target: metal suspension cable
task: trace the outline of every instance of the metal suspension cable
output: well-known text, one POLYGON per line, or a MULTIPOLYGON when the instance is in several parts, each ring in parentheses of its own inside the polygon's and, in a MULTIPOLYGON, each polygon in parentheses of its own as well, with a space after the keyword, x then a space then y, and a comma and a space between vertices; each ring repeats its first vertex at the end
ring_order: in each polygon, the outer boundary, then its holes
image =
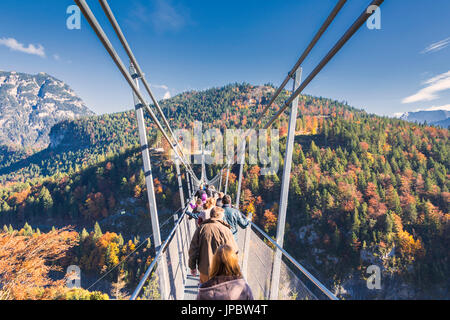
MULTIPOLYGON (((294 100, 315 77, 339 51, 347 42, 360 28, 371 15, 366 9, 357 19, 338 41, 332 49, 327 54, 299 87, 284 104, 282 108, 274 115, 264 127, 265 130, 270 127, 273 123, 289 106, 294 100)), ((251 225, 256 229, 268 240, 282 252, 291 262, 327 296, 333 300, 337 300, 337 297, 324 286, 299 263, 276 242, 272 239, 262 230, 252 222, 250 221, 251 225)), ((292 71, 280 88, 258 118, 255 123, 246 133, 243 138, 243 143, 252 130, 256 128, 264 115, 270 107, 273 102, 287 83, 292 75, 292 71)), ((318 36, 314 38, 312 42, 293 69, 295 72, 317 41, 326 29, 326 28, 319 30, 318 36)), ((334 19, 333 14, 335 16, 342 6, 339 8, 340 3, 339 2, 326 22, 329 21, 328 24, 334 19)), ((368 6, 380 6, 385 0, 375 0, 368 6)))
MULTIPOLYGON (((250 134, 252 130, 256 129, 262 119, 266 114, 272 105, 278 97, 289 81, 304 61, 320 39, 334 20, 337 15, 343 7, 347 0, 340 0, 338 2, 311 41, 285 79, 276 91, 267 106, 263 110, 259 116, 250 129, 247 130, 242 140, 245 140, 250 134)), ((237 149, 233 157, 234 158, 237 154, 237 149)), ((222 171, 226 166, 225 164, 222 168, 222 171)))
POLYGON ((135 84, 130 74, 115 50, 112 45, 107 36, 98 22, 95 16, 90 9, 85 0, 74 0, 93 29, 102 43, 105 48, 117 66, 127 82, 141 102, 142 106, 144 106, 149 113, 152 119, 157 127, 163 135, 176 155, 181 161, 188 171, 196 178, 196 176, 192 169, 189 167, 185 161, 179 154, 172 142, 169 138, 166 132, 142 95, 140 91, 135 84))
MULTIPOLYGON (((177 147, 182 152, 177 140, 175 146, 146 102, 138 88, 135 85, 131 77, 120 58, 112 46, 110 42, 85 0, 74 0, 106 49, 128 83, 150 115, 152 119, 177 156, 186 168, 197 181, 198 179, 189 164, 185 162, 184 153, 182 158, 178 152, 177 147)), ((328 53, 299 87, 284 104, 282 108, 274 115, 264 127, 266 129, 270 127, 273 123, 289 106, 292 102, 306 87, 360 28, 371 15, 365 10, 328 53)), ((246 139, 252 130, 256 128, 261 120, 274 102, 295 72, 310 52, 344 5, 347 0, 340 0, 318 32, 286 78, 269 103, 265 108, 252 127, 246 133, 242 139, 246 139)), ((147 82, 144 78, 141 70, 106 1, 107 0, 100 0, 102 6, 120 39, 132 62, 136 68, 148 92, 155 104, 157 108, 173 138, 174 134, 165 117, 159 105, 153 95, 147 82)), ((185 214, 186 208, 180 218, 164 244, 160 249, 154 261, 146 273, 146 274, 133 295, 135 297, 142 287, 157 260, 167 246, 170 239, 178 227, 185 214)), ((270 237, 266 237, 272 244, 276 246, 312 281, 320 288, 319 282, 275 242, 270 237)), ((385 0, 374 0, 370 5, 380 6, 385 0)), ((328 296, 332 299, 336 297, 330 293, 322 290, 328 296)), ((265 233, 258 227, 252 223, 253 226, 265 236, 265 233)))
POLYGON ((220 178, 220 174, 217 175, 212 179, 208 181, 210 184, 214 184, 216 182, 218 182, 216 181, 220 178))
MULTIPOLYGON (((145 78, 145 76, 126 39, 107 1, 108 0, 99 0, 103 10, 109 20, 129 58, 136 70, 138 75, 143 83, 145 88, 152 100, 157 110, 174 141, 176 146, 186 161, 185 155, 176 138, 173 131, 164 114, 158 102, 154 96, 149 84, 145 78)), ((190 167, 189 162, 185 161, 187 162, 190 167)))
MULTIPOLYGON (((289 106, 292 102, 328 63, 365 22, 371 15, 366 9, 340 39, 310 74, 302 83, 299 87, 284 104, 282 108, 274 115, 264 127, 264 129, 268 129, 273 123, 289 106)), ((291 72, 277 91, 274 96, 250 129, 248 129, 241 140, 245 140, 250 134, 252 130, 256 129, 260 121, 278 96, 291 77, 293 71, 295 72, 304 60, 331 23, 346 1, 340 1, 335 7, 330 15, 296 64, 291 72)), ((374 6, 380 6, 385 0, 375 0, 367 7, 374 6)), ((237 149, 233 157, 234 158, 237 153, 237 149)), ((226 166, 225 164, 222 168, 223 170, 226 166)))
POLYGON ((347 0, 340 0, 336 5, 326 20, 316 34, 302 54, 294 66, 288 74, 285 79, 279 87, 268 104, 263 110, 258 118, 255 122, 251 129, 255 129, 267 112, 277 98, 290 80, 309 54, 314 47, 328 28, 335 18, 345 4, 347 0))
MULTIPOLYGON (((339 40, 335 45, 322 60, 311 73, 302 83, 300 86, 291 96, 284 104, 282 108, 274 115, 264 127, 265 130, 270 127, 273 123, 289 106, 292 102, 305 88, 339 51, 346 43, 360 28, 372 14, 367 11, 367 8, 339 40)), ((385 0, 375 0, 368 6, 380 6, 385 0)))

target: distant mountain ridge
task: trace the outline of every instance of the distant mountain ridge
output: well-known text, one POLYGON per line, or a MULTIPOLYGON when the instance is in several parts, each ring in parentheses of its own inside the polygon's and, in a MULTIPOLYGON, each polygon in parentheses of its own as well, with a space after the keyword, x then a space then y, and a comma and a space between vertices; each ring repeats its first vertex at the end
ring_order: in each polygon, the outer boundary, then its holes
POLYGON ((399 117, 400 119, 411 122, 415 122, 423 124, 425 122, 430 125, 438 125, 442 127, 447 128, 450 124, 450 111, 444 110, 428 110, 426 111, 406 112, 399 117))
POLYGON ((10 72, 0 71, 0 145, 4 145, 15 149, 26 148, 42 148, 47 146, 49 142, 48 135, 52 126, 63 120, 79 118, 83 116, 89 116, 94 114, 75 93, 67 84, 45 73, 40 73, 36 75, 14 72, 10 72))
MULTIPOLYGON (((115 154, 139 145, 139 140, 134 111, 128 111, 81 118, 73 120, 69 119, 58 122, 52 127, 48 135, 49 141, 47 148, 42 148, 38 153, 28 154, 23 151, 13 153, 3 152, 0 144, 0 184, 4 181, 15 181, 19 179, 30 179, 40 176, 51 176, 58 172, 66 173, 75 171, 82 167, 95 165, 109 154, 115 154)), ((235 129, 247 126, 254 121, 269 101, 275 89, 271 84, 261 86, 244 83, 235 83, 200 91, 190 91, 179 94, 171 98, 160 102, 161 107, 173 129, 191 128, 196 120, 202 120, 203 130, 216 128, 227 129, 235 129)), ((362 111, 355 109, 345 103, 321 97, 302 95, 299 111, 305 119, 299 121, 299 126, 308 127, 311 131, 316 124, 309 115, 323 114, 332 117, 342 117, 350 120, 354 114, 366 114, 362 111)), ((156 141, 164 142, 157 133, 154 125, 149 117, 145 117, 147 123, 149 138, 149 144, 155 145, 156 141)), ((283 90, 275 103, 275 107, 268 111, 268 118, 277 112, 277 107, 289 98, 289 92, 283 90)))

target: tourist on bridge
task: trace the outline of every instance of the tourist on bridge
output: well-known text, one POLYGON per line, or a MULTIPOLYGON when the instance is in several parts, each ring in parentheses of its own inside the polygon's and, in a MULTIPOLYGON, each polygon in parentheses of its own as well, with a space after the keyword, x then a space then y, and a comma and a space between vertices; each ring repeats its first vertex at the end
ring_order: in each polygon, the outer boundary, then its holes
POLYGON ((190 202, 189 205, 193 211, 198 210, 200 209, 198 208, 202 206, 202 202, 201 199, 197 199, 195 202, 195 203, 190 202))
POLYGON ((213 197, 213 192, 214 194, 215 189, 214 187, 210 185, 206 185, 205 190, 208 197, 209 198, 213 197))
POLYGON ((223 206, 224 211, 225 209, 224 217, 224 221, 231 226, 231 230, 236 239, 237 236, 238 226, 242 228, 243 229, 247 228, 249 224, 248 220, 244 218, 243 214, 237 209, 233 208, 231 205, 231 198, 229 195, 225 195, 222 200, 223 206))
POLYGON ((210 215, 210 219, 206 220, 195 232, 190 244, 189 253, 189 266, 192 275, 197 275, 197 266, 200 273, 200 283, 203 283, 209 280, 209 269, 212 262, 213 255, 219 247, 226 244, 230 246, 234 252, 238 253, 238 247, 228 224, 223 219, 224 209, 215 206, 211 211, 210 215))
POLYGON ((201 197, 201 199, 204 205, 207 201, 208 197, 206 193, 203 193, 201 197))
POLYGON ((190 213, 188 210, 187 214, 189 215, 189 219, 191 219, 193 218, 197 220, 199 216, 203 209, 203 203, 201 199, 197 199, 195 203, 196 204, 189 203, 190 206, 192 210, 190 213))
POLYGON ((218 198, 216 200, 216 206, 221 207, 223 207, 223 200, 224 194, 223 192, 219 192, 218 194, 218 198))
POLYGON ((209 272, 209 280, 201 285, 200 286, 198 292, 197 300, 254 300, 251 289, 243 277, 239 265, 238 257, 233 248, 228 245, 224 245, 219 247, 213 257, 209 272))
POLYGON ((200 198, 201 199, 204 193, 205 194, 206 194, 206 190, 205 192, 203 185, 200 185, 198 190, 196 191, 195 196, 196 198, 200 198))
POLYGON ((203 208, 198 216, 198 225, 200 225, 205 221, 209 219, 210 219, 210 214, 211 210, 215 207, 216 203, 216 200, 213 198, 208 198, 203 206, 203 208))

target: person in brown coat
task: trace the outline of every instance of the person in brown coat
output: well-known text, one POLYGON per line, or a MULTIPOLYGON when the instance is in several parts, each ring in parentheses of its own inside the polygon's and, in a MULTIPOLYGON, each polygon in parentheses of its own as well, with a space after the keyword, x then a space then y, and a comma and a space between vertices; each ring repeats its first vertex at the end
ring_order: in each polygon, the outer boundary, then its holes
POLYGON ((204 283, 200 286, 198 291, 197 300, 254 300, 252 290, 242 276, 238 261, 238 257, 232 248, 227 245, 225 245, 218 248, 214 256, 210 269, 210 280, 204 283))
POLYGON ((205 220, 196 230, 190 244, 189 253, 189 266, 192 275, 197 275, 197 265, 200 272, 200 283, 206 282, 209 278, 209 269, 214 254, 219 247, 226 244, 230 246, 236 254, 238 251, 238 247, 228 224, 223 221, 224 209, 215 206, 211 211, 210 215, 210 219, 205 220))

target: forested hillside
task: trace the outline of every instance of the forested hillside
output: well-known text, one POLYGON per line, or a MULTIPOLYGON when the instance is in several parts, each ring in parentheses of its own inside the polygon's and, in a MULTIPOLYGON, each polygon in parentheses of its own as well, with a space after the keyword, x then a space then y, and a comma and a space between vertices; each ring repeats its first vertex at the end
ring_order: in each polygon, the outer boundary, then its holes
MULTIPOLYGON (((414 289, 406 293, 411 297, 444 296, 448 294, 449 250, 449 204, 450 200, 448 170, 449 162, 448 130, 414 125, 397 120, 361 115, 350 120, 340 119, 329 119, 319 122, 318 134, 307 136, 299 135, 295 147, 289 197, 288 215, 287 248, 329 277, 333 277, 337 283, 345 284, 350 274, 362 279, 367 266, 376 264, 384 267, 383 274, 413 284, 414 289), (440 295, 433 291, 434 286, 444 288, 440 295)), ((280 183, 278 176, 264 177, 258 175, 259 168, 253 167, 248 170, 242 199, 251 210, 255 207, 258 221, 268 231, 275 235, 280 183)), ((396 288, 388 288, 393 292, 385 292, 383 297, 397 298, 406 296, 396 296, 396 288)))
MULTIPOLYGON (((54 126, 50 132, 50 147, 21 161, 13 157, 5 159, 0 163, 0 183, 29 180, 38 177, 48 177, 58 173, 70 173, 91 166, 138 144, 138 137, 134 111, 130 111, 108 115, 97 116, 68 121, 64 121, 54 126)), ((195 120, 203 121, 203 128, 245 128, 257 115, 268 101, 275 88, 268 86, 257 87, 246 84, 235 84, 199 92, 187 92, 170 99, 162 101, 161 106, 173 128, 190 128, 195 120)), ((311 131, 317 124, 317 117, 311 117, 307 115, 330 114, 334 116, 352 117, 356 110, 344 104, 327 99, 303 96, 305 116, 303 120, 311 131)), ((149 117, 146 117, 150 140, 154 142, 159 141, 164 145, 164 140, 158 135, 149 117)), ((277 100, 271 115, 277 110, 277 106, 288 97, 284 91, 277 100)))
MULTIPOLYGON (((324 282, 341 288, 342 298, 402 298, 405 293, 399 289, 407 286, 406 293, 411 298, 448 296, 449 284, 446 276, 449 272, 449 142, 448 130, 370 115, 333 100, 301 95, 288 206, 286 241, 287 250, 313 270, 324 282), (365 277, 366 267, 372 264, 383 266, 383 273, 395 284, 377 293, 361 289, 354 282, 365 277)), ((75 225, 80 241, 71 257, 93 273, 102 273, 124 257, 140 241, 132 235, 140 235, 143 240, 150 230, 142 165, 138 145, 137 129, 133 111, 63 122, 53 127, 50 134, 51 142, 49 148, 20 161, 9 159, 0 164, 0 221, 9 226, 5 230, 19 229, 28 221, 27 232, 35 232, 38 225, 75 225), (98 251, 101 258, 94 261, 91 253, 98 251)), ((247 128, 269 100, 274 87, 236 84, 199 92, 187 92, 160 103, 174 128, 191 128, 195 120, 203 121, 204 128, 247 128)), ((255 221, 274 236, 276 227, 282 165, 277 175, 262 176, 260 167, 245 165, 241 209, 245 212, 253 212, 255 221)), ((174 169, 164 154, 154 155, 154 174, 158 205, 162 215, 175 211, 179 206, 174 169)), ((145 254, 108 278, 114 282, 122 273, 126 284, 135 283, 148 258, 145 254)), ((280 158, 284 156, 287 115, 274 124, 280 131, 280 158)), ((148 118, 150 145, 167 147, 148 118)), ((238 165, 230 176, 230 194, 235 195, 238 165)), ((283 92, 270 114, 287 98, 288 92, 283 92)), ((208 168, 209 175, 217 173, 218 165, 208 168)))

